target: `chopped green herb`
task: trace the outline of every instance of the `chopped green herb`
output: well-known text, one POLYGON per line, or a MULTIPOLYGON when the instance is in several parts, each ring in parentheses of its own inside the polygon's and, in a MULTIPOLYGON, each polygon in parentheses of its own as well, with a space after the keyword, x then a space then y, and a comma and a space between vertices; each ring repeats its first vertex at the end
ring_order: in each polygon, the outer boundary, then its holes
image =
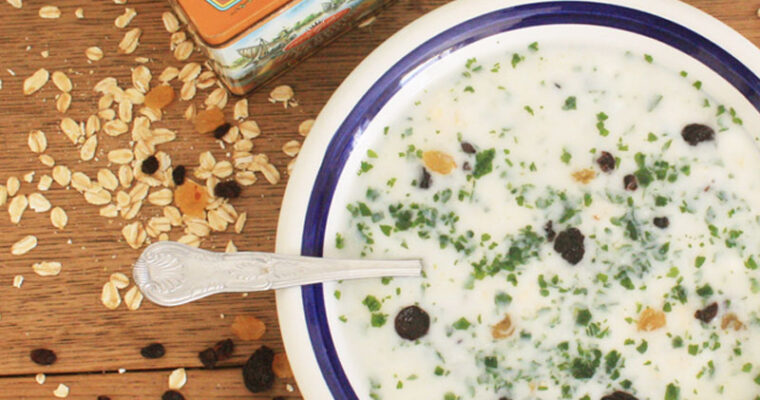
POLYGON ((565 148, 563 148, 561 157, 560 158, 563 163, 568 164, 569 164, 570 160, 571 160, 572 156, 565 148))
POLYGON ((565 102, 562 108, 562 109, 566 111, 569 110, 576 110, 577 108, 576 102, 576 98, 575 96, 571 96, 567 98, 566 98, 565 102))
POLYGON ((376 297, 368 294, 362 302, 369 310, 370 312, 374 312, 380 310, 381 306, 381 304, 376 297))
POLYGON ((653 62, 653 58, 652 56, 648 54, 644 54, 644 58, 647 63, 652 64, 653 62))
POLYGON ((492 172, 493 168, 493 160, 495 156, 495 149, 491 148, 477 153, 475 166, 472 174, 475 178, 479 178, 492 172))
POLYGON ((471 325, 471 324, 466 318, 462 317, 460 319, 455 322, 454 321, 453 327, 458 330, 464 330, 468 329, 471 325))

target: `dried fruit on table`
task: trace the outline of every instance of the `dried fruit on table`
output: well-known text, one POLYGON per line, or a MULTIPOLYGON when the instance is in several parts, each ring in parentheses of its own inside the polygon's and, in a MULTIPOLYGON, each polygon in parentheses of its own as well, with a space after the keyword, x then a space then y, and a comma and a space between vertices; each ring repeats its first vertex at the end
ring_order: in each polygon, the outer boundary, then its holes
POLYGON ((272 388, 275 378, 272 368, 272 363, 274 358, 274 354, 272 350, 266 346, 262 346, 257 349, 247 361, 243 368, 242 372, 245 385, 248 390, 254 393, 262 392, 272 388))
POLYGON ((232 333, 241 340, 251 341, 260 339, 266 333, 266 326, 262 320, 252 316, 236 316, 231 327, 232 333))
POLYGON ((148 359, 155 359, 163 357, 165 354, 165 348, 162 344, 158 343, 151 343, 140 350, 141 356, 148 359))
POLYGON ((272 365, 273 373, 279 378, 292 378, 293 374, 289 364, 288 358, 284 352, 274 354, 272 365))
POLYGON ((159 85, 150 90, 144 97, 144 105, 152 109, 159 111, 171 104, 175 97, 174 89, 168 85, 159 85))
POLYGON ((161 399, 164 400, 185 400, 184 396, 180 393, 174 390, 169 390, 165 392, 164 392, 161 399))
POLYGON ((214 188, 214 195, 217 197, 232 199, 240 196, 242 189, 238 183, 232 179, 228 181, 220 182, 214 188))
POLYGON ((30 355, 31 360, 36 364, 45 366, 50 365, 56 362, 57 357, 54 351, 47 349, 41 348, 31 350, 30 355))
POLYGON ((198 113, 193 119, 193 123, 196 131, 202 134, 209 133, 214 131, 221 126, 226 123, 224 113, 218 107, 211 107, 198 113))
POLYGON ((174 197, 174 204, 186 215, 198 218, 204 218, 204 211, 209 201, 209 197, 208 193, 204 187, 190 180, 187 180, 175 190, 174 197))

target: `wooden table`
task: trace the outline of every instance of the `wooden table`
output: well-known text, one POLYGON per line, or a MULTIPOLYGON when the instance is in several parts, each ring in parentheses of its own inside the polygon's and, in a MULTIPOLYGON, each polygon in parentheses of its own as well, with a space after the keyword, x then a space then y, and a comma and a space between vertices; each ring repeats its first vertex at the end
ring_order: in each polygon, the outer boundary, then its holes
MULTIPOLYGON (((219 295, 180 308, 160 308, 146 301, 138 311, 129 311, 123 305, 111 312, 100 303, 100 290, 112 272, 129 273, 139 251, 127 247, 121 234, 124 220, 99 217, 97 207, 89 204, 74 190, 61 188, 54 183, 45 196, 68 211, 69 223, 63 232, 51 227, 48 213, 26 212, 19 226, 10 223, 3 205, 0 221, 0 376, 0 399, 49 399, 59 382, 70 386, 70 399, 94 399, 100 394, 116 399, 158 399, 167 388, 168 375, 174 368, 186 367, 189 381, 181 391, 189 399, 300 398, 294 379, 278 379, 272 392, 254 396, 243 387, 240 367, 260 344, 283 352, 273 294, 219 295), (234 356, 213 370, 202 369, 197 353, 221 339, 233 337, 230 326, 235 316, 251 314, 267 324, 267 332, 260 341, 237 341, 234 356), (10 256, 8 248, 28 233, 37 236, 40 245, 24 256, 10 256), (30 361, 29 350, 40 347, 51 348, 58 354, 58 361, 50 366, 38 366, 30 361), (62 262, 63 269, 59 276, 45 277, 35 275, 30 265, 43 260, 62 262), (166 345, 167 355, 157 360, 142 359, 139 349, 152 341, 166 345), (11 286, 15 275, 25 276, 21 289, 11 286), (42 371, 47 377, 44 384, 36 384, 34 376, 42 371)), ((0 5, 0 75, 0 182, 35 171, 34 184, 22 183, 21 193, 32 193, 43 174, 50 174, 50 168, 41 164, 27 146, 27 132, 39 128, 48 134, 48 153, 58 162, 92 177, 107 164, 105 154, 124 138, 102 138, 95 161, 81 163, 77 149, 61 134, 58 126, 62 115, 55 110, 56 87, 50 83, 33 96, 22 96, 21 82, 39 68, 65 71, 74 81, 72 108, 65 114, 80 121, 97 109, 97 97, 90 88, 103 77, 113 76, 127 88, 136 57, 147 57, 155 79, 166 66, 183 66, 169 53, 169 35, 162 26, 160 14, 170 9, 166 1, 130 0, 126 6, 135 8, 138 14, 129 26, 144 30, 137 51, 131 55, 120 55, 115 51, 124 31, 114 27, 114 20, 125 8, 110 1, 86 2, 63 0, 55 2, 63 12, 61 19, 45 20, 37 16, 41 3, 29 0, 18 10, 3 1, 0 5), (106 54, 102 61, 89 63, 83 52, 90 46, 100 46, 106 54), (74 12, 81 5, 85 19, 76 19, 74 12), (49 51, 49 57, 43 59, 41 51, 49 51)), ((348 33, 294 69, 248 97, 252 118, 258 122, 264 134, 255 139, 255 152, 266 153, 285 178, 275 186, 261 179, 232 204, 249 215, 243 234, 216 233, 202 247, 221 249, 231 239, 242 250, 272 251, 279 208, 286 181, 288 157, 280 149, 287 140, 301 139, 296 130, 301 121, 315 117, 336 87, 369 52, 404 25, 448 1, 442 0, 400 0, 378 17, 374 25, 348 33), (267 101, 270 88, 285 83, 294 87, 300 106, 286 109, 267 101)), ((199 152, 209 149, 220 159, 226 157, 216 142, 193 132, 191 124, 181 117, 187 102, 175 102, 160 125, 178 131, 178 140, 161 148, 172 156, 174 165, 197 166, 199 152)), ((760 21, 756 15, 757 3, 749 0, 692 0, 688 2, 723 20, 755 43, 760 45, 760 21)), ((160 213, 159 207, 147 207, 139 213, 143 219, 160 213)), ((202 56, 196 52, 190 60, 202 62, 202 56)), ((207 90, 193 100, 199 105, 207 90)))

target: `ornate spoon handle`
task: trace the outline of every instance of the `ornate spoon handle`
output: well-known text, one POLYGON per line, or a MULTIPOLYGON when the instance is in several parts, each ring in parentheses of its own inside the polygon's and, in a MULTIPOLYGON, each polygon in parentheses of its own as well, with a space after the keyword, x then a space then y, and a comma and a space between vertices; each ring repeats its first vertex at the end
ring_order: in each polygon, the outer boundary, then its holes
POLYGON ((134 265, 133 278, 146 298, 155 303, 164 306, 178 306, 216 293, 259 291, 311 284, 326 281, 391 276, 419 277, 422 267, 421 260, 347 260, 285 255, 258 252, 216 253, 169 241, 160 241, 147 247, 134 265))

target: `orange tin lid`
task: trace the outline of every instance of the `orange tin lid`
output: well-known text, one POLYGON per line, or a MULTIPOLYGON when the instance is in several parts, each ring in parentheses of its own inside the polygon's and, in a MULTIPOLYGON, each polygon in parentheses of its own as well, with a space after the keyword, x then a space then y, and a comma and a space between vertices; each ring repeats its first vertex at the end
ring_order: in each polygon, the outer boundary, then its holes
POLYGON ((264 19, 269 15, 293 0, 177 0, 190 21, 195 27, 197 32, 206 43, 213 46, 223 44, 256 23, 264 19))

